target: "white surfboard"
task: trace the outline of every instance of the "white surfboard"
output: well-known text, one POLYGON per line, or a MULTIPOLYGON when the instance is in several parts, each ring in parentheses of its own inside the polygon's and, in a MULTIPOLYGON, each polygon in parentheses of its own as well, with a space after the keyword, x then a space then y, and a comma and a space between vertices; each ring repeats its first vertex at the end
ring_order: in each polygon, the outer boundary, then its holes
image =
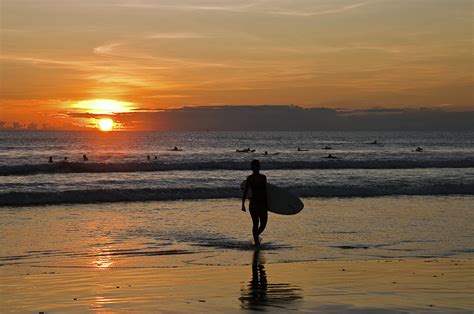
MULTIPOLYGON (((268 203, 269 211, 277 214, 286 215, 293 215, 299 213, 304 207, 303 202, 296 196, 290 192, 273 184, 267 183, 267 199, 268 203)), ((241 190, 245 190, 246 181, 241 182, 241 190)), ((246 198, 250 199, 251 195, 251 191, 250 188, 246 198)))

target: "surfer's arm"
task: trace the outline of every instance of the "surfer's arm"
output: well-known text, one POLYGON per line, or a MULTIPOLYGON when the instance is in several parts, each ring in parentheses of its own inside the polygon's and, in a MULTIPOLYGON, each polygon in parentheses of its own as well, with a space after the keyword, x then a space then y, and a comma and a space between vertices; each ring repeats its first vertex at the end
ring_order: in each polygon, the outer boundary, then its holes
POLYGON ((245 204, 245 200, 246 200, 249 188, 248 178, 246 181, 245 188, 243 193, 242 202, 242 211, 246 212, 245 204))
POLYGON ((268 206, 267 191, 266 184, 267 186, 267 179, 265 175, 262 177, 264 177, 264 181, 265 187, 263 190, 264 197, 265 203, 266 208, 264 209, 268 211, 268 206))

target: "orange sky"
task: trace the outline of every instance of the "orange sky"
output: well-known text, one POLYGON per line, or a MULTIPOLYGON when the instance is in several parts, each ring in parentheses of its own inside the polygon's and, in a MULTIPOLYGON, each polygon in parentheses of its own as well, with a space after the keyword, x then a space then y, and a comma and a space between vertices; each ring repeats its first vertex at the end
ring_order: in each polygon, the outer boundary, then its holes
POLYGON ((472 0, 401 1, 397 0, 297 0, 251 1, 103 0, 51 0, 45 1, 1 0, 0 119, 7 127, 18 121, 23 127, 39 127, 46 122, 49 128, 76 129, 96 126, 96 119, 74 117, 66 113, 97 113, 104 99, 109 103, 101 113, 125 112, 134 109, 213 105, 295 104, 308 107, 351 108, 410 108, 427 107, 448 110, 473 110, 473 55, 472 0))

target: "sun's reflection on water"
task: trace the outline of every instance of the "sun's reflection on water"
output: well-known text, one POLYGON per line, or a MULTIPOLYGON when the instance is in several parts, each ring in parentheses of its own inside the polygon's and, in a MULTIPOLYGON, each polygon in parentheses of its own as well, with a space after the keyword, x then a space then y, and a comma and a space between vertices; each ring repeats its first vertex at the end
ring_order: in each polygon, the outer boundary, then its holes
POLYGON ((91 265, 96 268, 101 269, 106 269, 111 267, 114 263, 112 259, 112 257, 110 253, 110 250, 106 249, 100 249, 96 248, 96 254, 93 254, 94 259, 91 261, 91 265))
POLYGON ((117 299, 100 296, 96 296, 94 300, 93 300, 91 304, 91 308, 95 311, 106 314, 107 313, 115 313, 117 312, 109 309, 107 308, 111 305, 112 305, 117 302, 117 299))

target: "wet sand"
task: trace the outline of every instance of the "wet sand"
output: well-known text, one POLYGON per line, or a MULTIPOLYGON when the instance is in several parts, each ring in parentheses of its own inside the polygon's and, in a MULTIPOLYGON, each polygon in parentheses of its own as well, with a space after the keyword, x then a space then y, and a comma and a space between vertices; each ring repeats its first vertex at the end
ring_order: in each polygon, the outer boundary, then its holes
POLYGON ((124 312, 237 312, 243 310, 263 310, 285 312, 290 310, 324 312, 365 312, 369 310, 388 312, 420 311, 459 312, 471 313, 474 308, 474 262, 469 259, 347 261, 325 261, 266 264, 264 253, 255 253, 251 265, 231 266, 189 266, 169 268, 151 267, 138 268, 126 267, 100 269, 92 267, 12 267, 1 269, 1 291, 0 309, 2 313, 13 312, 75 312, 96 311, 105 313, 124 312))
POLYGON ((474 305, 474 265, 472 253, 472 197, 385 197, 345 199, 305 199, 305 209, 296 216, 271 215, 261 250, 256 252, 250 242, 250 215, 241 212, 239 200, 180 201, 174 202, 135 202, 114 204, 68 205, 4 208, 0 212, 0 313, 82 313, 93 310, 100 313, 159 312, 233 312, 250 311, 287 312, 293 310, 313 312, 353 313, 422 312, 428 311, 473 313, 474 305))

